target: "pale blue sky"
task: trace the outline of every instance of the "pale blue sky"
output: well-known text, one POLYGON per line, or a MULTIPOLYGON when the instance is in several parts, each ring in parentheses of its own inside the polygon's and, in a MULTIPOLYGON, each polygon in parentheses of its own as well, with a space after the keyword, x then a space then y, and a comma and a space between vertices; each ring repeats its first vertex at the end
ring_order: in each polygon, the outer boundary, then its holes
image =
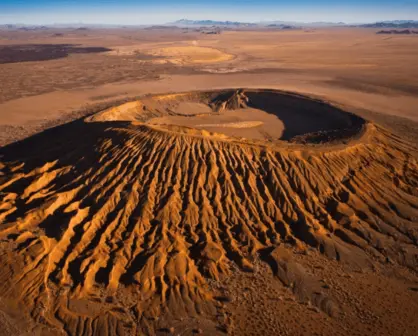
POLYGON ((390 0, 346 0, 340 1, 322 0, 316 1, 296 0, 290 1, 274 0, 220 0, 202 1, 180 0, 176 1, 160 0, 149 1, 137 0, 89 0, 0 0, 0 23, 16 23, 39 24, 68 23, 114 24, 154 24, 165 23, 183 18, 196 19, 231 20, 253 22, 276 20, 305 22, 322 21, 342 21, 350 23, 363 22, 372 22, 381 20, 412 19, 418 20, 418 0, 406 0, 402 1, 390 0))

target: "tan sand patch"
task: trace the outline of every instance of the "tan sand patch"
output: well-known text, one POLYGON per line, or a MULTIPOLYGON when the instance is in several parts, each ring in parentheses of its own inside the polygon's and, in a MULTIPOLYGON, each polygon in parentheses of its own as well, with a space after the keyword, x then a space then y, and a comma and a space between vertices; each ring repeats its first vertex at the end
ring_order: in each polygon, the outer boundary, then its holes
POLYGON ((213 63, 229 61, 235 57, 233 55, 225 53, 217 49, 213 48, 193 46, 183 46, 181 47, 169 47, 151 50, 149 53, 154 56, 167 57, 171 63, 179 64, 190 63, 213 63))
POLYGON ((213 127, 234 128, 250 128, 260 126, 264 124, 262 121, 244 121, 240 122, 223 123, 219 124, 204 124, 196 125, 196 127, 204 127, 208 128, 213 127))

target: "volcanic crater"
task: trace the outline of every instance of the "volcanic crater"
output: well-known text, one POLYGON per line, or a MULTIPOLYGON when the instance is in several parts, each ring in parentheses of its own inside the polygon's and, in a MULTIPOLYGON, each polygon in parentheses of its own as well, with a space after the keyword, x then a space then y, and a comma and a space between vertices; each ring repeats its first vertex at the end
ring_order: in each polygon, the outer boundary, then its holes
POLYGON ((148 96, 47 131, 1 149, 0 204, 0 294, 3 300, 13 301, 38 333, 48 330, 54 334, 106 335, 155 334, 170 321, 193 317, 216 320, 228 299, 219 295, 210 284, 222 281, 235 272, 252 273, 258 259, 267 265, 278 281, 288 288, 297 299, 331 316, 338 314, 339 303, 332 291, 324 292, 319 278, 309 273, 292 257, 293 253, 316 253, 336 262, 366 268, 390 262, 417 271, 418 168, 416 147, 381 127, 323 102, 294 94, 270 90, 238 89, 148 96))
POLYGON ((202 92, 192 92, 151 96, 108 109, 88 118, 87 121, 136 121, 151 125, 188 127, 213 133, 217 133, 232 137, 273 142, 280 140, 293 142, 318 143, 345 139, 358 135, 362 130, 365 124, 365 120, 351 113, 342 110, 321 101, 295 94, 275 90, 249 89, 232 89, 230 90, 218 90, 202 92))

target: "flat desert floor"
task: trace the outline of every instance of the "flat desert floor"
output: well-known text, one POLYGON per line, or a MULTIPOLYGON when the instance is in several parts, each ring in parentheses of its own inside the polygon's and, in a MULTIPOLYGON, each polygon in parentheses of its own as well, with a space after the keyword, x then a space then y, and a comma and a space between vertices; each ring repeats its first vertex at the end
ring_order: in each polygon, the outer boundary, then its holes
POLYGON ((418 328, 418 159, 418 35, 380 35, 373 29, 348 28, 284 30, 223 31, 219 34, 207 34, 191 29, 120 29, 51 29, 27 31, 0 31, 0 247, 0 335, 196 335, 416 335, 418 328))

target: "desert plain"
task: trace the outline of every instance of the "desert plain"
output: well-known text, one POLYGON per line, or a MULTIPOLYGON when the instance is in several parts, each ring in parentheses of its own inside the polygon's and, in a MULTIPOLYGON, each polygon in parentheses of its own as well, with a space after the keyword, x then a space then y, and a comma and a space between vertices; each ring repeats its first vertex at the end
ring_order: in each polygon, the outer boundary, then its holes
POLYGON ((379 35, 375 29, 348 28, 224 30, 219 34, 206 34, 196 29, 158 28, 0 30, 0 326, 0 335, 417 335, 418 325, 418 184, 418 35, 379 35))

